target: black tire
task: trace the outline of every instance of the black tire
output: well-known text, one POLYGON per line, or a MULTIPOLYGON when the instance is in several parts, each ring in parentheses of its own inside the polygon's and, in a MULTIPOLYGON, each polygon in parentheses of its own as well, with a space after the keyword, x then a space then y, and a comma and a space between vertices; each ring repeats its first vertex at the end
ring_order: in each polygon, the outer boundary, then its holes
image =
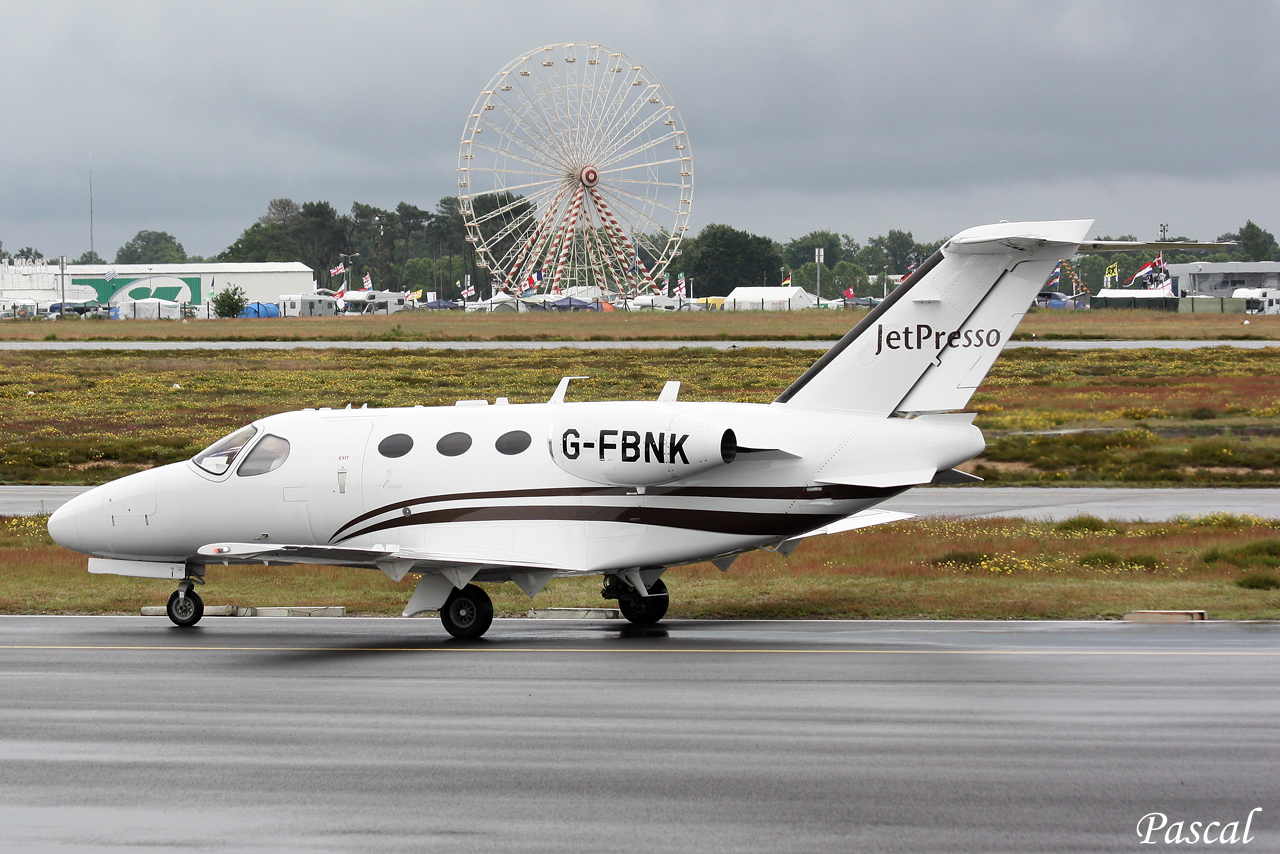
POLYGON ((180 598, 179 591, 175 591, 169 598, 166 608, 168 617, 176 626, 183 627, 193 626, 200 621, 204 612, 204 604, 202 598, 193 590, 188 590, 184 596, 180 598))
POLYGON ((482 637, 491 626, 493 618, 493 607, 490 597, 483 589, 473 584, 468 584, 462 590, 455 589, 450 595, 440 612, 440 617, 445 630, 454 637, 462 639, 472 639, 482 637))
POLYGON ((642 597, 635 595, 618 600, 619 608, 623 616, 633 624, 643 626, 653 625, 660 621, 666 613, 669 603, 669 594, 663 581, 659 579, 649 586, 650 597, 642 597))

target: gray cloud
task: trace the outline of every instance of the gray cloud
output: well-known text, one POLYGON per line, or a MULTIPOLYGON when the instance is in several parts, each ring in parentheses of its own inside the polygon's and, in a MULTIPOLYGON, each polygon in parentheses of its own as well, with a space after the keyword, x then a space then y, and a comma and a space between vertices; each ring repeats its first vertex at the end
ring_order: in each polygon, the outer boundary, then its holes
POLYGON ((389 207, 402 200, 425 206, 456 191, 457 147, 466 115, 485 82, 514 56, 542 44, 589 40, 613 46, 645 64, 674 97, 688 125, 697 174, 692 226, 722 221, 783 239, 820 227, 864 237, 898 227, 930 240, 992 218, 1097 216, 1099 231, 1153 234, 1158 222, 1170 222, 1175 232, 1208 238, 1252 219, 1280 229, 1280 167, 1274 153, 1280 113, 1279 3, 1100 2, 636 3, 610 8, 594 2, 528 3, 160 3, 119 0, 112 4, 51 2, 9 10, 0 73, 5 132, 0 135, 0 241, 74 255, 88 248, 88 166, 93 158, 97 250, 107 256, 142 227, 170 230, 195 254, 219 252, 277 196, 329 201, 344 210, 354 199, 389 207))

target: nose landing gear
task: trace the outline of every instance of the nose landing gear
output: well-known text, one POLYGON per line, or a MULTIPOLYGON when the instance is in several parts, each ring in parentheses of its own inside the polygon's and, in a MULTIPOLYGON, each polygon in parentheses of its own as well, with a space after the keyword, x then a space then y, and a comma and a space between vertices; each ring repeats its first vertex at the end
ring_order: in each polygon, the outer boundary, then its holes
POLYGON ((179 585, 177 590, 170 596, 166 608, 168 617, 176 626, 183 627, 193 626, 200 621, 204 612, 204 604, 202 598, 195 592, 192 580, 183 580, 179 585))

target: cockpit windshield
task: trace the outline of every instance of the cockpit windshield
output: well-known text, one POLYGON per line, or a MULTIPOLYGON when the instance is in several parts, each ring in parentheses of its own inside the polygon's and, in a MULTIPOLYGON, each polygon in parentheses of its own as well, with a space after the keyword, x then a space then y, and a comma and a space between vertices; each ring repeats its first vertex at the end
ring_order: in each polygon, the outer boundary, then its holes
POLYGON ((192 461, 203 470, 215 475, 221 475, 227 473, 240 452, 252 439, 256 433, 254 426, 247 426, 219 440, 195 456, 192 461))

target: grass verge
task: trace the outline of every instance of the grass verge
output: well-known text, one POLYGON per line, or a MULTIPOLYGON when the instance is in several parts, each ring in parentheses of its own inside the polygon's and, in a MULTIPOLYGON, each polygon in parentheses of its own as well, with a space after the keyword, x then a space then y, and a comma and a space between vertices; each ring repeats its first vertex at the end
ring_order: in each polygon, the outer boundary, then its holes
MULTIPOLYGON (((681 380, 683 400, 770 401, 812 363, 815 354, 772 348, 725 351, 698 349, 675 351, 294 351, 84 352, 56 357, 33 351, 0 351, 0 483, 99 483, 145 468, 189 458, 214 439, 264 415, 308 407, 447 405, 459 399, 508 397, 514 403, 545 401, 562 375, 587 375, 571 387, 570 400, 654 399, 666 380, 681 380)), ((988 452, 969 468, 997 485, 1077 484, 1278 486, 1280 478, 1280 349, 1209 348, 1193 351, 1099 350, 1071 353, 1029 347, 1004 352, 970 404, 989 442, 988 452)))
MULTIPOLYGON (((866 309, 779 312, 595 312, 497 314, 449 312, 415 312, 363 317, 154 321, 0 321, 0 340, 55 341, 99 340, 104 341, 522 341, 733 340, 837 340, 865 315, 866 309)), ((1137 310, 1068 311, 1031 311, 1025 317, 1012 337, 1023 340, 1280 340, 1280 316, 1185 314, 1137 310)))
MULTIPOLYGON (((918 520, 809 540, 788 559, 766 551, 743 555, 726 574, 707 564, 674 568, 664 577, 672 592, 671 617, 740 618, 1115 619, 1134 609, 1206 609, 1214 619, 1280 619, 1280 522, 1247 516, 1217 515, 1161 524, 1106 523, 1088 516, 1056 524, 1007 520, 918 520)), ((142 605, 163 605, 172 589, 167 582, 86 575, 84 557, 51 544, 42 517, 0 518, 0 614, 76 613, 83 614, 135 613, 142 605)), ((412 591, 412 579, 396 584, 374 570, 306 567, 212 567, 202 593, 208 605, 345 605, 352 614, 398 616, 412 591)), ((520 615, 532 607, 600 607, 600 578, 556 579, 532 602, 512 584, 487 585, 500 615, 520 615)))

